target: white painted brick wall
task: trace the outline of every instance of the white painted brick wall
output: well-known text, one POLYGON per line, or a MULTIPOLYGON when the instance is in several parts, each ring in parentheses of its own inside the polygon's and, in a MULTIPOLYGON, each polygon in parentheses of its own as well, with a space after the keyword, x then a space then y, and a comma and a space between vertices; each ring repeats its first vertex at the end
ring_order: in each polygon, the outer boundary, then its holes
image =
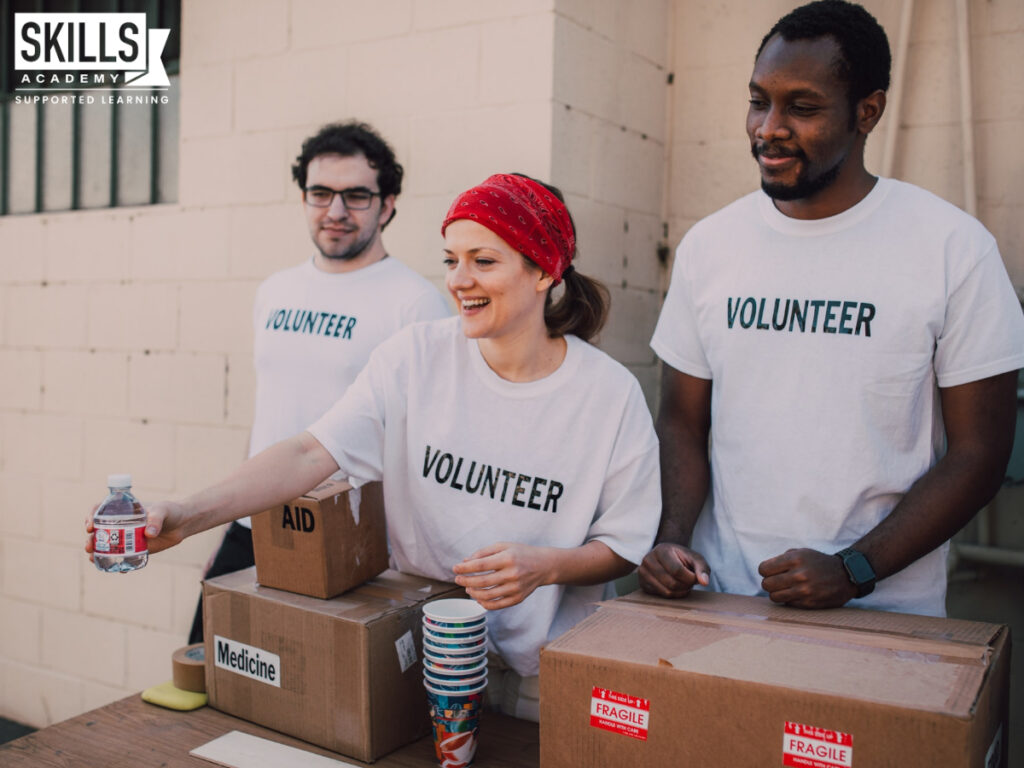
POLYGON ((252 309, 257 287, 257 282, 232 280, 200 282, 182 286, 179 295, 179 349, 187 351, 241 353, 251 349, 253 332, 252 309))
POLYGON ((137 487, 155 488, 167 493, 175 488, 174 457, 174 426, 167 424, 146 424, 125 419, 89 419, 84 426, 85 457, 82 478, 93 481, 95 504, 106 495, 105 485, 108 474, 129 471, 137 487))
MULTIPOLYGON (((42 505, 42 486, 37 479, 27 480, 23 475, 2 473, 0 477, 0 536, 10 535, 19 539, 40 539, 44 524, 44 515, 34 514, 42 505)), ((79 520, 84 519, 84 515, 79 513, 79 520)))
POLYGON ((42 284, 29 286, 14 285, 7 288, 5 300, 5 342, 13 346, 53 348, 80 348, 85 346, 87 326, 83 320, 86 316, 87 290, 84 285, 64 285, 42 284))
POLYGON ((37 217, 7 216, 0 218, 0 243, 4 243, 0 250, 0 275, 3 275, 3 282, 12 285, 22 283, 38 283, 44 279, 47 260, 44 247, 45 230, 37 217))
POLYGON ((343 44, 401 36, 411 31, 413 20, 413 0, 380 0, 370 3, 353 0, 306 0, 291 4, 291 40, 293 49, 331 49, 343 44), (344 23, 330 23, 326 20, 344 18, 344 23))
POLYGON ((95 284, 88 289, 88 308, 87 323, 78 323, 87 330, 88 347, 112 350, 173 350, 177 343, 178 289, 172 284, 137 283, 95 284))
POLYGON ((4 632, 0 633, 0 657, 29 664, 39 664, 41 660, 42 609, 38 605, 24 601, 0 597, 0 613, 4 618, 4 632))
MULTIPOLYGON (((0 627, 0 714, 41 727, 169 678, 169 650, 184 643, 199 592, 199 573, 223 531, 209 531, 155 557, 144 571, 124 577, 98 573, 82 553, 82 522, 111 471, 131 471, 142 501, 181 496, 234 467, 245 451, 252 406, 251 299, 257 284, 270 273, 308 258, 311 249, 290 168, 302 140, 323 122, 358 117, 376 125, 392 143, 408 173, 397 219, 384 235, 390 252, 441 285, 439 221, 456 193, 497 171, 522 171, 564 187, 579 228, 582 271, 607 280, 614 307, 600 345, 635 372, 653 408, 659 370, 647 345, 669 272, 657 262, 658 245, 674 246, 693 222, 757 186, 757 176, 743 129, 749 74, 757 44, 769 25, 799 0, 474 0, 302 0, 186 0, 183 11, 178 203, 151 207, 0 217, 0 627), (97 663, 87 651, 95 640, 124 651, 97 663)), ((1024 118, 1024 86, 1020 83, 1024 6, 1015 0, 971 0, 980 218, 995 232, 1016 285, 1024 285, 1024 189, 1019 185, 1018 139, 1024 118)), ((917 3, 896 173, 959 203, 961 173, 952 3, 917 3)), ((895 40, 899 2, 867 0, 895 40)), ((869 159, 877 164, 884 138, 881 131, 869 141, 869 159)))
POLYGON ((180 111, 180 135, 195 138, 230 134, 233 127, 233 100, 225 96, 232 93, 235 75, 232 65, 221 63, 201 64, 197 62, 184 69, 180 76, 182 92, 189 97, 182 100, 180 111))
POLYGON ((224 418, 224 396, 226 384, 226 359, 224 354, 173 352, 133 355, 129 365, 129 414, 132 418, 165 422, 196 423, 216 423, 224 418))
POLYGON ((43 396, 43 408, 49 412, 101 416, 115 416, 123 413, 128 403, 128 355, 123 352, 106 352, 91 350, 49 350, 44 353, 43 396))
POLYGON ((231 212, 225 209, 206 209, 182 210, 175 206, 155 206, 133 217, 131 224, 129 253, 131 262, 131 276, 133 280, 145 282, 192 282, 218 279, 228 276, 231 239, 231 212))
MULTIPOLYGON (((300 205, 301 194, 296 185, 288 179, 291 186, 288 197, 285 201, 271 205, 249 206, 232 209, 230 216, 229 270, 232 277, 253 279, 259 281, 279 270, 296 265, 312 257, 314 249, 309 237, 300 205)), ((295 146, 293 156, 298 154, 299 147, 295 146)), ((289 168, 293 158, 289 158, 289 168)), ((251 318, 251 312, 246 316, 251 318)))
POLYGON ((23 476, 26 482, 37 483, 48 477, 77 479, 82 471, 83 459, 83 423, 80 417, 54 414, 9 412, 2 415, 2 424, 4 433, 2 463, 4 472, 12 476, 23 476))
POLYGON ((9 349, 0 349, 0 370, 8 373, 0 379, 0 408, 11 409, 38 409, 42 399, 43 376, 42 353, 36 350, 9 349))
POLYGON ((126 243, 123 232, 129 209, 123 209, 115 213, 79 213, 71 212, 51 215, 47 217, 44 229, 44 247, 46 255, 46 280, 58 282, 63 281, 89 282, 97 280, 120 280, 126 272, 126 243), (91 236, 82 238, 83 227, 88 227, 91 236))

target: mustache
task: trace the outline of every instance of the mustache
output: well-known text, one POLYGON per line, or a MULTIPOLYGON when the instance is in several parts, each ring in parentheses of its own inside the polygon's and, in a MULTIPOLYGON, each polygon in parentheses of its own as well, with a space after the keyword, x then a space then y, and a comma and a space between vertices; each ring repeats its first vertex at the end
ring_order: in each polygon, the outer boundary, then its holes
POLYGON ((751 152, 754 158, 756 159, 762 156, 771 158, 794 157, 802 160, 806 160, 806 155, 800 148, 789 149, 780 146, 764 143, 751 145, 751 152))

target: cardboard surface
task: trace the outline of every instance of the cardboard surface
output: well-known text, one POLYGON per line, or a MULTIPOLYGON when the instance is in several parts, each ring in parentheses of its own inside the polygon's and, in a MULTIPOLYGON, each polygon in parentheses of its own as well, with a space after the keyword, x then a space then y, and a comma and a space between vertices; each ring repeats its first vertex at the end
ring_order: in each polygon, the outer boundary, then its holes
POLYGON ((371 483, 354 490, 348 483, 329 480, 298 499, 252 517, 253 544, 258 581, 266 586, 320 598, 334 597, 377 576, 389 566, 382 489, 381 483, 371 483))
POLYGON ((702 592, 674 602, 638 593, 602 604, 601 610, 547 646, 541 654, 541 761, 545 767, 691 764, 741 766, 793 765, 820 768, 885 765, 918 766, 952 765, 988 768, 1005 765, 1008 702, 1009 630, 1005 626, 852 609, 812 612, 777 606, 765 599, 702 592))
POLYGON ((323 600, 257 585, 253 568, 204 581, 204 623, 206 627, 206 682, 212 707, 363 761, 370 761, 426 734, 429 724, 420 657, 422 647, 421 607, 425 601, 464 594, 457 586, 390 571, 336 599, 323 600))

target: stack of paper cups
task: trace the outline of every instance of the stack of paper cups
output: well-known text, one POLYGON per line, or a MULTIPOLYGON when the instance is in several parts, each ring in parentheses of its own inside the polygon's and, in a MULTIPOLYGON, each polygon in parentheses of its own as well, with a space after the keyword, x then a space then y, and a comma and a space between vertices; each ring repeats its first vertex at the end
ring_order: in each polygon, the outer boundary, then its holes
POLYGON ((424 679, 434 732, 435 751, 441 768, 464 768, 471 765, 476 751, 479 722, 487 680, 487 641, 486 610, 471 599, 444 599, 425 604, 423 621, 424 679))

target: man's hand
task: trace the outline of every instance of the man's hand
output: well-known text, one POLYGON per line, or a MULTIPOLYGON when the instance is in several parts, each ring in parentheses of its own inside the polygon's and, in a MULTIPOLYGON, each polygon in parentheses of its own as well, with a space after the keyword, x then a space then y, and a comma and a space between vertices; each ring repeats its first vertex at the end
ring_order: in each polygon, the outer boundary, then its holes
POLYGON ((557 553, 555 549, 518 543, 500 542, 477 551, 453 567, 456 583, 466 588, 467 594, 485 608, 494 610, 508 607, 522 602, 538 587, 551 582, 551 575, 557 553))
POLYGON ((641 586, 645 591, 658 596, 672 598, 686 597, 697 583, 705 587, 709 584, 710 568, 701 554, 682 545, 670 543, 662 543, 655 546, 645 557, 638 571, 641 586))
MULTIPOLYGON (((145 532, 149 555, 171 547, 179 543, 188 535, 184 530, 184 524, 188 516, 184 505, 177 502, 159 502, 144 506, 147 515, 145 532)), ((94 549, 94 528, 91 513, 86 522, 87 540, 84 548, 92 561, 94 549)))
POLYGON ((850 580, 841 560, 836 556, 805 548, 788 550, 781 555, 764 561, 758 566, 758 571, 763 578, 762 586, 772 601, 796 607, 813 609, 839 607, 857 596, 857 588, 850 580))

